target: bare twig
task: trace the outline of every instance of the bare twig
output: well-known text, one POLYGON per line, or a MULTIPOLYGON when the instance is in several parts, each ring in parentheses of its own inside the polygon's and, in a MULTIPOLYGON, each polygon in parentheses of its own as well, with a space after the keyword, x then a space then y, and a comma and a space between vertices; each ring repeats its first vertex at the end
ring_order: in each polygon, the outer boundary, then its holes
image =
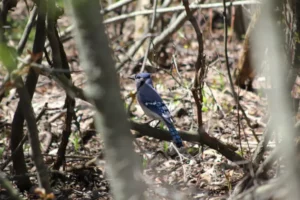
POLYGON ((32 9, 31 14, 26 25, 25 29, 21 38, 18 45, 17 50, 18 55, 20 55, 22 53, 25 46, 30 33, 36 19, 37 15, 37 6, 34 6, 33 11, 32 9))
MULTIPOLYGON (((174 33, 184 24, 187 19, 187 16, 185 11, 181 13, 173 23, 158 36, 156 36, 152 42, 152 45, 149 51, 151 52, 152 51, 159 47, 162 44, 174 33)), ((131 59, 130 58, 126 58, 122 61, 116 66, 117 70, 120 70, 125 64, 127 62, 131 59)), ((129 52, 133 52, 131 56, 134 55, 138 48, 137 48, 131 47, 133 48, 130 48, 129 52)), ((196 9, 194 9, 193 8, 192 13, 196 11, 196 9)), ((197 1, 196 0, 194 4, 197 5, 197 1)), ((144 41, 142 41, 140 45, 140 46, 142 45, 144 41)))
MULTIPOLYGON (((16 148, 12 153, 10 157, 2 164, 1 168, 2 172, 11 161, 12 159, 16 154, 16 151, 17 153, 22 146, 23 148, 23 144, 27 141, 28 137, 28 135, 24 135, 18 146, 16 148)), ((47 109, 47 103, 45 103, 45 104, 38 116, 37 115, 36 122, 38 122, 41 118, 43 114, 44 114, 47 109)))
MULTIPOLYGON (((149 29, 149 33, 152 34, 154 30, 155 21, 156 17, 157 4, 157 0, 154 0, 153 10, 153 14, 151 24, 149 29)), ((140 72, 143 72, 145 68, 146 63, 148 59, 148 56, 151 45, 152 39, 152 37, 150 37, 148 45, 146 52, 144 56, 143 62, 140 72)))
MULTIPOLYGON (((71 72, 64 69, 52 69, 48 67, 50 66, 41 65, 43 64, 34 63, 24 59, 19 58, 17 59, 25 65, 23 66, 28 66, 28 65, 35 69, 40 70, 40 73, 50 77, 54 79, 67 93, 69 95, 72 97, 76 97, 84 100, 85 102, 86 100, 86 99, 81 88, 76 87, 70 80, 68 80, 64 73, 69 73, 71 72)), ((4 85, 0 88, 2 89, 4 86, 4 85)))
POLYGON ((45 113, 48 108, 48 103, 46 102, 43 107, 39 114, 38 114, 36 118, 36 122, 38 122, 42 117, 45 113))
MULTIPOLYGON (((62 131, 62 137, 57 154, 58 155, 53 167, 53 169, 58 170, 63 163, 65 159, 65 154, 67 146, 71 132, 72 118, 73 120, 74 112, 75 100, 73 96, 68 95, 68 92, 66 97, 65 104, 66 105, 64 105, 67 109, 65 117, 65 123, 64 127, 62 131)), ((54 65, 57 64, 56 62, 60 61, 61 64, 61 69, 68 71, 69 71, 69 66, 67 58, 63 45, 59 39, 58 31, 57 31, 56 27, 53 27, 54 30, 54 37, 51 32, 48 34, 51 34, 52 39, 50 42, 50 44, 53 54, 54 68, 59 69, 60 69, 60 66, 54 65), (52 47, 55 47, 58 46, 58 49, 52 49, 52 47), (59 58, 54 58, 55 55, 59 55, 59 58), (52 44, 53 42, 57 42, 57 44, 52 44)), ((68 82, 72 82, 72 78, 70 73, 66 73, 60 76, 65 76, 68 81, 68 82)), ((53 6, 55 5, 50 5, 53 6)))
MULTIPOLYGON (((135 17, 139 15, 151 15, 153 12, 153 10, 146 10, 144 11, 139 11, 133 12, 129 14, 126 14, 115 17, 110 18, 104 21, 105 24, 115 23, 118 22, 131 18, 135 17)), ((192 4, 188 7, 193 10, 194 9, 201 9, 216 8, 223 7, 223 4, 221 3, 213 3, 209 4, 202 4, 200 5, 192 4)), ((159 13, 164 13, 175 12, 184 11, 186 7, 182 6, 175 6, 177 7, 162 8, 158 8, 156 12, 159 13)), ((246 1, 238 1, 232 2, 232 6, 247 5, 255 4, 259 4, 260 2, 258 1, 248 0, 246 1)), ((230 1, 229 3, 228 1, 226 4, 227 7, 231 5, 230 1)))
POLYGON ((226 66, 228 74, 228 76, 232 93, 234 99, 238 108, 239 109, 240 109, 247 123, 247 124, 250 128, 254 137, 255 137, 256 141, 259 142, 259 139, 255 132, 252 128, 251 123, 242 107, 239 102, 238 97, 234 89, 234 86, 232 78, 230 71, 230 68, 228 58, 227 43, 229 42, 227 41, 228 35, 227 19, 226 6, 226 0, 223 0, 223 6, 224 10, 223 14, 224 18, 224 28, 225 32, 224 41, 224 46, 225 56, 226 66))
POLYGON ((60 39, 56 37, 56 8, 55 1, 48 1, 47 6, 47 37, 49 41, 50 46, 52 51, 52 56, 53 66, 55 66, 55 68, 62 68, 62 59, 60 53, 59 40, 60 39))
MULTIPOLYGON (((266 150, 266 148, 269 142, 271 135, 271 129, 270 124, 269 122, 268 125, 265 130, 263 136, 261 140, 257 146, 255 150, 254 154, 252 158, 252 161, 254 166, 258 166, 261 161, 266 150)), ((270 120, 268 121, 270 122, 270 120)))
MULTIPOLYGON (((145 36, 139 40, 139 41, 129 48, 127 55, 126 53, 126 58, 123 59, 120 63, 116 65, 116 69, 119 71, 128 61, 130 61, 135 54, 144 43, 147 38, 148 37, 152 37, 152 35, 148 33, 147 32, 149 31, 145 31, 145 36)), ((171 2, 172 1, 164 1, 162 7, 168 7, 171 2)), ((161 16, 156 14, 155 17, 157 19, 161 16)), ((153 49, 154 48, 148 50, 151 52, 153 49)))
POLYGON ((269 157, 261 164, 260 163, 262 160, 271 134, 270 127, 267 127, 266 129, 263 137, 257 146, 255 150, 254 154, 252 158, 252 163, 250 163, 251 169, 253 170, 253 174, 248 173, 239 183, 235 188, 231 196, 233 197, 237 196, 242 193, 245 189, 252 187, 256 183, 254 181, 258 178, 265 178, 266 176, 266 172, 277 158, 278 152, 279 147, 277 147, 269 157))
POLYGON ((65 105, 67 108, 66 114, 65 117, 65 123, 64 128, 62 132, 62 137, 57 154, 57 158, 54 164, 53 169, 55 170, 59 170, 59 169, 65 160, 65 156, 67 145, 68 145, 69 137, 71 133, 71 129, 72 121, 74 113, 75 100, 71 97, 67 95, 65 103, 65 105))
POLYGON ((256 172, 256 176, 259 177, 265 174, 266 174, 267 170, 268 170, 272 167, 273 163, 277 160, 279 155, 280 149, 278 146, 276 149, 274 149, 271 153, 259 167, 256 172))
POLYGON ((23 148, 23 145, 28 138, 27 134, 26 136, 25 134, 17 147, 16 147, 9 158, 2 164, 1 168, 2 172, 12 160, 13 158, 14 157, 15 157, 17 152, 19 151, 22 146, 23 148))
POLYGON ((29 133, 29 139, 32 150, 32 159, 35 165, 37 170, 39 186, 45 189, 47 194, 51 193, 51 191, 52 191, 50 186, 49 179, 46 166, 43 160, 43 157, 41 153, 40 144, 38 134, 39 132, 36 125, 36 121, 31 103, 31 99, 30 95, 24 86, 23 82, 21 78, 20 78, 16 81, 22 86, 17 88, 17 91, 20 97, 21 106, 25 120, 26 120, 29 133))
POLYGON ((105 14, 112 11, 117 9, 130 3, 136 0, 119 0, 121 1, 117 1, 116 3, 110 5, 106 8, 105 8, 99 12, 102 14, 105 14))
MULTIPOLYGON (((162 32, 159 36, 155 37, 152 43, 153 44, 151 47, 150 51, 152 51, 157 48, 161 45, 173 34, 183 25, 188 18, 186 12, 184 11, 180 14, 179 14, 175 21, 170 24, 170 26, 162 32)), ((195 2, 190 5, 198 5, 200 2, 200 0, 196 0, 195 2)), ((197 10, 196 8, 192 8, 191 10, 191 14, 192 14, 197 10)))
MULTIPOLYGON (((176 59, 176 55, 174 53, 172 56, 172 61, 174 65, 178 76, 181 82, 182 82, 182 77, 180 73, 179 72, 179 71, 176 59)), ((181 83, 180 84, 181 86, 181 83)))
POLYGON ((202 115, 202 106, 203 98, 202 94, 203 84, 204 77, 206 72, 205 67, 205 58, 203 54, 203 42, 202 33, 197 23, 197 21, 190 10, 188 0, 183 0, 183 3, 188 17, 196 33, 198 44, 198 51, 197 60, 195 64, 195 70, 194 83, 193 87, 191 91, 195 100, 196 107, 197 109, 197 114, 198 126, 199 130, 201 128, 203 124, 202 115))

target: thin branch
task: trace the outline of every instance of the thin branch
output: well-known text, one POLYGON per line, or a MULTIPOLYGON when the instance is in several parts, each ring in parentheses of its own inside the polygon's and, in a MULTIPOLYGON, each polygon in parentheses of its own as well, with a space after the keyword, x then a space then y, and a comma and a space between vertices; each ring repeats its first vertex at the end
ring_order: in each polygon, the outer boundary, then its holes
MULTIPOLYGON (((148 37, 152 37, 152 34, 149 34, 147 29, 145 32, 146 33, 143 38, 139 39, 141 40, 139 41, 130 47, 127 54, 125 54, 126 58, 124 59, 118 64, 116 66, 117 71, 118 71, 130 60, 132 60, 132 58, 139 49, 143 44, 147 38, 148 37)), ((164 1, 164 3, 160 6, 163 7, 168 7, 170 5, 171 1, 172 0, 167 0, 169 1, 164 1)), ((155 16, 157 22, 158 17, 159 19, 161 15, 157 14, 155 16)), ((149 50, 150 52, 154 49, 149 48, 151 49, 149 50)))
POLYGON ((119 0, 121 1, 117 1, 116 3, 110 5, 106 8, 105 8, 99 12, 102 14, 107 14, 107 13, 117 9, 126 5, 136 0, 119 0))
POLYGON ((124 58, 121 62, 116 65, 116 68, 118 72, 126 63, 132 59, 132 58, 136 53, 139 49, 144 43, 145 42, 147 37, 151 37, 151 35, 147 34, 146 35, 146 36, 142 38, 136 43, 129 48, 131 49, 129 49, 127 54, 125 54, 126 58, 124 58))
POLYGON ((234 100, 235 100, 236 104, 241 111, 245 119, 247 124, 250 128, 254 137, 255 137, 256 141, 259 142, 259 139, 255 132, 252 128, 251 123, 246 114, 244 110, 240 104, 238 99, 238 95, 236 93, 234 89, 234 86, 231 74, 230 69, 228 58, 228 52, 227 48, 228 40, 227 42, 228 35, 227 18, 227 14, 226 12, 227 8, 226 0, 223 0, 223 6, 224 12, 223 10, 224 26, 225 33, 224 40, 224 44, 225 58, 226 66, 228 74, 230 85, 234 100))
MULTIPOLYGON (((63 163, 65 159, 65 154, 71 132, 72 119, 73 119, 74 114, 75 98, 67 94, 64 107, 68 108, 67 109, 65 117, 65 124, 62 131, 62 136, 61 141, 57 154, 58 156, 52 168, 58 170, 63 163)), ((72 82, 72 78, 70 72, 69 65, 67 58, 62 42, 60 41, 58 32, 56 27, 54 27, 54 35, 56 39, 51 42, 55 42, 59 43, 54 45, 49 44, 52 46, 57 46, 60 48, 58 49, 52 49, 53 53, 55 51, 60 51, 56 54, 60 54, 60 59, 61 64, 61 68, 59 66, 55 65, 54 64, 54 68, 59 69, 61 69, 65 70, 69 72, 62 75, 63 76, 65 76, 68 81, 68 82, 72 82)), ((54 57, 53 60, 55 60, 54 57)))
POLYGON ((55 1, 48 1, 47 4, 47 35, 52 52, 52 58, 53 64, 55 67, 56 68, 62 68, 62 61, 60 53, 59 40, 60 39, 56 37, 56 8, 55 1))
MULTIPOLYGON (((182 12, 178 17, 175 22, 162 32, 159 36, 155 37, 153 41, 153 45, 149 51, 151 52, 164 42, 168 38, 180 28, 186 19, 186 13, 182 12)), ((149 15, 153 13, 153 10, 146 10, 141 12, 142 11, 133 12, 129 14, 122 15, 112 18, 108 19, 103 22, 104 24, 108 24, 122 21, 128 18, 134 17, 140 15, 149 15)), ((119 70, 134 56, 138 49, 142 46, 146 39, 146 36, 137 43, 129 49, 126 58, 116 65, 116 69, 119 70)), ((195 3, 189 6, 193 13, 199 8, 203 9, 212 8, 218 8, 223 6, 222 3, 204 4, 199 5, 195 3)), ((163 8, 163 7, 156 9, 158 14, 172 12, 177 12, 185 10, 184 6, 170 7, 163 8)), ((245 1, 238 1, 232 2, 232 6, 246 5, 257 4, 261 3, 258 1, 249 0, 245 1)), ((65 30, 59 34, 63 37, 70 34, 75 27, 72 25, 65 30)), ((230 2, 225 5, 230 7, 230 2)), ((47 48, 49 43, 46 43, 47 48)), ((144 34, 147 35, 149 34, 144 34)))
MULTIPOLYGON (((129 14, 126 14, 115 17, 110 18, 104 21, 103 23, 106 24, 114 23, 126 20, 126 19, 135 17, 139 15, 151 15, 153 12, 153 10, 145 10, 143 11, 139 11, 133 12, 129 14)), ((223 7, 223 4, 221 3, 210 3, 212 4, 207 4, 195 5, 192 4, 188 7, 191 9, 199 9, 218 8, 223 7)), ((182 6, 175 6, 177 7, 162 8, 158 8, 156 12, 159 13, 168 13, 184 11, 186 7, 182 6)), ((259 4, 261 3, 258 1, 248 0, 246 1, 237 1, 233 2, 232 1, 232 6, 246 5, 259 4)), ((230 2, 227 2, 225 7, 229 7, 231 4, 230 2)))
POLYGON ((38 134, 39 132, 36 125, 36 121, 31 103, 31 99, 30 95, 27 90, 24 86, 24 84, 21 78, 18 78, 17 82, 20 86, 21 87, 17 87, 17 91, 20 97, 21 106, 25 120, 26 120, 29 133, 29 139, 32 150, 32 159, 35 165, 37 170, 37 174, 39 185, 40 187, 45 189, 47 194, 51 193, 52 192, 47 171, 47 168, 43 160, 43 157, 41 152, 39 139, 38 134))
POLYGON ((261 165, 260 163, 264 156, 265 151, 271 135, 270 127, 270 123, 268 123, 269 125, 266 129, 264 133, 263 137, 257 146, 255 150, 254 154, 252 158, 252 163, 250 163, 250 166, 253 172, 253 174, 248 173, 238 184, 234 189, 234 190, 231 195, 233 197, 237 196, 242 193, 245 189, 252 187, 255 185, 255 181, 259 178, 266 178, 266 173, 267 169, 269 169, 273 163, 277 158, 278 153, 278 149, 281 147, 277 147, 261 165))
POLYGON ((196 108, 197 108, 197 112, 198 128, 202 127, 203 123, 202 116, 202 109, 203 95, 202 97, 203 82, 206 71, 205 62, 205 58, 203 54, 203 38, 202 33, 197 23, 197 21, 190 10, 188 0, 183 0, 184 7, 188 17, 195 31, 197 37, 198 47, 198 52, 197 59, 195 65, 194 85, 191 91, 195 100, 196 108))
POLYGON ((28 139, 28 135, 24 135, 22 139, 18 145, 11 154, 11 156, 2 164, 1 168, 2 172, 12 160, 16 155, 20 149, 27 140, 28 139))
POLYGON ((24 31, 22 36, 20 40, 18 45, 17 50, 18 55, 20 55, 23 51, 25 46, 30 33, 35 22, 37 15, 37 6, 34 6, 34 7, 29 18, 24 31))
POLYGON ((256 176, 259 177, 265 174, 266 174, 267 170, 268 170, 272 167, 273 163, 277 160, 280 154, 280 148, 278 147, 271 152, 271 153, 259 167, 256 172, 256 176))
POLYGON ((261 140, 257 146, 255 150, 254 154, 252 158, 252 161, 254 166, 258 166, 261 161, 266 150, 268 144, 270 140, 271 134, 271 130, 270 123, 268 123, 268 125, 265 130, 263 136, 261 140))
MULTIPOLYGON (((79 98, 85 101, 87 101, 82 89, 77 87, 69 80, 67 78, 64 74, 65 73, 70 73, 70 71, 66 71, 65 69, 52 69, 48 66, 36 63, 34 63, 27 59, 24 59, 18 58, 18 61, 22 62, 24 66, 18 69, 20 70, 26 66, 31 66, 29 67, 33 68, 39 72, 39 73, 44 75, 50 78, 53 78, 58 84, 60 86, 65 90, 67 94, 73 97, 79 98)), ((5 90, 5 85, 11 80, 7 80, 9 81, 4 82, 0 88, 0 91, 5 90)))
MULTIPOLYGON (((174 33, 184 24, 187 19, 186 13, 185 11, 181 13, 173 23, 158 36, 155 37, 152 43, 152 45, 149 51, 151 52, 152 51, 159 47, 162 44, 174 33)), ((139 44, 136 44, 136 46, 140 45, 139 46, 138 48, 134 47, 131 47, 128 52, 132 53, 127 55, 129 55, 132 57, 138 49, 143 43, 145 40, 145 38, 143 38, 143 42, 142 40, 139 44)), ((127 57, 119 63, 116 67, 118 71, 131 59, 127 57)), ((195 12, 196 10, 197 9, 193 9, 192 12, 195 12)), ((197 5, 197 1, 196 0, 194 4, 197 5)))
MULTIPOLYGON (((153 14, 151 24, 149 29, 149 33, 152 34, 154 30, 155 21, 156 17, 157 4, 157 0, 154 0, 153 10, 153 14)), ((146 63, 148 59, 148 56, 152 41, 152 37, 150 37, 148 45, 146 52, 144 56, 143 62, 140 72, 143 72, 145 68, 146 63)))
MULTIPOLYGON (((168 28, 164 30, 163 31, 159 36, 155 37, 152 43, 153 44, 151 47, 150 51, 152 51, 157 48, 161 45, 175 33, 178 29, 182 27, 182 26, 188 18, 185 11, 182 11, 176 19, 172 24, 170 24, 168 28)), ((200 2, 200 0, 197 0, 190 5, 198 5, 200 2)), ((191 14, 192 14, 198 10, 196 8, 192 8, 191 10, 191 14)))
MULTIPOLYGON (((24 135, 22 139, 16 148, 12 153, 10 157, 4 162, 0 168, 1 171, 3 171, 11 161, 16 154, 23 145, 27 140, 28 139, 28 135, 24 135)), ((42 115, 46 112, 48 103, 45 103, 44 107, 42 109, 36 119, 36 124, 41 119, 42 115)))

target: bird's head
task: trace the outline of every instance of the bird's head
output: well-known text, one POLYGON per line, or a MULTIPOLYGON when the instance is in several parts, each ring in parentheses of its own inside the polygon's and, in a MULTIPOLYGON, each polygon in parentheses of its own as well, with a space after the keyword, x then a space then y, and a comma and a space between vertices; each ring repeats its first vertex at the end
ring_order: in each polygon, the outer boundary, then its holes
POLYGON ((133 75, 129 78, 135 80, 136 86, 138 88, 140 88, 143 84, 147 83, 145 84, 151 84, 149 85, 153 86, 152 82, 151 75, 150 73, 138 73, 140 74, 133 75))

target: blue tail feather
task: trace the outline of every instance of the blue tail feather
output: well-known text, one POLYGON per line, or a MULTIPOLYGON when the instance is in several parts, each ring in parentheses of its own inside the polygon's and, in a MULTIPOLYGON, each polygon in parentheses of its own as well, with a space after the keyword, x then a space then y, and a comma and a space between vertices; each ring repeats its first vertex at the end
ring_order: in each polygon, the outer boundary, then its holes
POLYGON ((178 132, 173 125, 173 124, 167 122, 166 124, 168 128, 173 140, 177 147, 182 147, 183 145, 181 137, 180 137, 178 132))

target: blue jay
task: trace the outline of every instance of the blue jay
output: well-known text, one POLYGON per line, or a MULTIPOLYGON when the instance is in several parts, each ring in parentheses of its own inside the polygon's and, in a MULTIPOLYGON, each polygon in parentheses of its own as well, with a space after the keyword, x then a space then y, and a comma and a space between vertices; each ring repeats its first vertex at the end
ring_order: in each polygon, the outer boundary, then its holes
POLYGON ((141 107, 145 113, 145 114, 154 119, 159 119, 157 120, 163 121, 168 128, 173 140, 177 147, 181 147, 183 146, 181 138, 178 133, 173 124, 170 113, 168 109, 157 92, 153 86, 153 85, 150 73, 140 73, 138 74, 130 77, 130 78, 135 80, 137 92, 137 99, 141 107))

